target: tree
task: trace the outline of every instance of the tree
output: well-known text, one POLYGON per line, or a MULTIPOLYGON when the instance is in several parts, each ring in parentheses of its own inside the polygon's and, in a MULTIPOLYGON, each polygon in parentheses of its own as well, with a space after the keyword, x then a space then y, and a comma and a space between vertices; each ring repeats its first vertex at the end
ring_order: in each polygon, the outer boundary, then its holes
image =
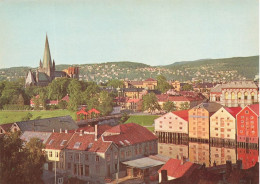
POLYGON ((129 118, 130 117, 127 113, 123 113, 122 117, 121 118, 118 123, 121 124, 125 123, 129 118))
POLYGON ((189 91, 193 90, 193 88, 191 84, 186 84, 182 87, 182 91, 189 91))
POLYGON ((176 111, 176 107, 174 103, 175 102, 168 101, 164 103, 163 106, 163 110, 165 110, 167 112, 176 111))
POLYGON ((108 81, 107 86, 115 88, 119 88, 117 87, 122 88, 124 87, 124 82, 120 80, 116 79, 111 79, 113 80, 108 81))
POLYGON ((35 138, 30 140, 24 147, 23 142, 20 138, 20 133, 18 130, 17 132, 5 134, 5 135, 0 137, 0 183, 26 183, 31 184, 38 183, 40 184, 44 182, 41 179, 42 174, 43 170, 43 165, 45 162, 45 156, 42 150, 44 148, 42 142, 38 139, 35 138))
POLYGON ((58 103, 58 108, 61 109, 66 109, 68 105, 69 104, 65 101, 63 100, 58 103))
POLYGON ((74 95, 78 95, 82 92, 81 90, 81 86, 80 82, 76 79, 72 79, 69 84, 68 87, 68 93, 70 96, 74 95))
POLYGON ((162 75, 158 75, 157 78, 158 83, 157 88, 157 89, 163 93, 167 92, 168 90, 172 88, 172 86, 167 82, 166 78, 162 75))
POLYGON ((148 93, 148 94, 143 96, 143 102, 142 107, 144 111, 147 110, 149 110, 147 111, 151 113, 154 112, 157 108, 157 110, 161 110, 160 105, 159 106, 158 101, 156 95, 153 93, 148 93))
POLYGON ((190 104, 187 102, 183 102, 185 103, 181 103, 180 106, 180 110, 186 110, 190 108, 190 104))
POLYGON ((78 109, 79 104, 80 106, 81 99, 81 95, 79 94, 80 95, 74 94, 70 96, 70 99, 68 105, 68 109, 72 111, 77 111, 78 109))
POLYGON ((23 94, 19 94, 18 101, 17 99, 17 104, 23 106, 24 104, 24 99, 22 95, 23 94))
POLYGON ((110 114, 113 110, 113 99, 107 91, 102 91, 99 96, 99 101, 100 103, 98 108, 101 112, 102 115, 106 115, 110 114))

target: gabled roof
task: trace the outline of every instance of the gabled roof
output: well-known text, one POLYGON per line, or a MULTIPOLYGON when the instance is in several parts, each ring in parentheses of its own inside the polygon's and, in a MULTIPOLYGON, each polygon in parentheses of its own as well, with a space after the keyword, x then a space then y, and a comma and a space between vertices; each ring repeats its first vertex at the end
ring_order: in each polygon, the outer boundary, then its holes
POLYGON ((143 85, 143 81, 129 81, 128 83, 131 85, 143 85))
POLYGON ((167 94, 158 94, 160 95, 156 95, 158 102, 167 102, 169 99, 169 95, 167 94))
POLYGON ((73 120, 71 117, 72 116, 63 116, 59 117, 47 118, 45 119, 33 120, 17 122, 14 124, 18 124, 17 125, 22 132, 26 131, 30 131, 49 132, 53 132, 53 129, 55 132, 59 132, 61 130, 59 129, 66 130, 70 130, 77 129, 78 127, 78 126, 73 120))
POLYGON ((13 124, 14 123, 10 123, 6 124, 1 124, 0 127, 1 128, 6 132, 9 131, 13 124))
POLYGON ((67 147, 68 142, 70 141, 73 135, 73 133, 64 133, 52 132, 46 143, 46 149, 52 149, 61 150, 67 147))
POLYGON ((144 127, 134 123, 128 123, 126 124, 118 125, 104 132, 103 137, 105 141, 112 141, 116 144, 121 147, 124 146, 126 146, 148 141, 157 140, 157 138, 154 134, 144 127))
POLYGON ((92 112, 97 114, 101 113, 99 111, 94 108, 93 108, 87 112, 91 114, 92 112))
POLYGON ((188 114, 189 110, 183 110, 179 111, 173 111, 172 113, 180 117, 186 121, 188 121, 188 117, 189 115, 188 114))
POLYGON ((222 84, 222 88, 253 88, 257 89, 258 88, 256 84, 252 81, 234 81, 224 84, 222 84))
POLYGON ((152 78, 147 78, 149 79, 144 80, 148 82, 149 81, 156 81, 156 80, 152 78))
POLYGON ((182 164, 182 161, 177 159, 171 159, 166 162, 166 163, 163 167, 159 169, 158 173, 161 173, 161 170, 167 170, 167 175, 172 177, 177 178, 184 176, 189 177, 189 175, 191 175, 193 171, 200 167, 200 166, 201 165, 190 162, 186 162, 182 164))
POLYGON ((224 109, 226 109, 232 116, 236 118, 236 115, 243 109, 240 107, 224 107, 224 109))
POLYGON ((126 102, 129 103, 137 103, 143 100, 141 99, 130 99, 126 102))
MULTIPOLYGON (((48 82, 49 81, 49 77, 47 76, 48 75, 42 72, 38 72, 39 78, 38 77, 40 83, 41 82, 48 82)), ((36 76, 35 72, 34 75, 35 76, 36 76)))
POLYGON ((207 110, 209 113, 213 113, 217 111, 222 107, 224 107, 218 103, 212 102, 204 103, 204 102, 192 108, 193 109, 203 108, 207 110))
POLYGON ((61 99, 61 100, 66 101, 68 102, 69 100, 69 98, 68 94, 61 99))
MULTIPOLYGON (((88 134, 94 134, 95 132, 95 127, 91 126, 84 126, 86 127, 79 128, 75 131, 78 132, 80 132, 82 129, 83 133, 88 134)), ((97 130, 98 136, 102 135, 105 131, 111 128, 112 128, 112 126, 104 124, 105 125, 97 125, 97 130)))
POLYGON ((222 84, 218 84, 214 87, 210 89, 212 90, 210 90, 213 94, 213 92, 216 93, 221 93, 222 88, 222 84))
POLYGON ((258 117, 259 115, 259 104, 253 104, 248 106, 251 110, 257 114, 258 117))
POLYGON ((37 132, 29 131, 25 131, 20 137, 20 139, 25 140, 23 141, 29 142, 31 138, 37 138, 41 140, 43 144, 45 144, 50 136, 51 136, 52 133, 50 132, 37 132))

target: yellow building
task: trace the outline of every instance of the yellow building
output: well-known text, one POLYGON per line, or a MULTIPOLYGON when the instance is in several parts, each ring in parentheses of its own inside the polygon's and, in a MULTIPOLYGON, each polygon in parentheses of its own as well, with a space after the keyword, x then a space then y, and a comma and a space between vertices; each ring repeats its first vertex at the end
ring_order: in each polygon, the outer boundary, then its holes
POLYGON ((196 106, 189 110, 189 137, 192 141, 194 139, 196 140, 209 141, 209 129, 210 121, 209 123, 210 117, 213 113, 214 113, 220 108, 223 106, 219 105, 221 104, 209 102, 211 103, 202 103, 196 106))
POLYGON ((236 139, 236 114, 242 110, 241 107, 233 107, 229 108, 225 107, 222 107, 210 117, 210 138, 212 142, 231 142, 235 143, 236 139))
POLYGON ((180 82, 178 81, 173 81, 175 82, 171 82, 172 87, 173 85, 174 90, 179 91, 180 91, 181 87, 180 82))
POLYGON ((152 90, 154 90, 158 84, 157 81, 157 80, 150 78, 147 79, 143 81, 125 81, 124 84, 126 88, 142 88, 152 90))

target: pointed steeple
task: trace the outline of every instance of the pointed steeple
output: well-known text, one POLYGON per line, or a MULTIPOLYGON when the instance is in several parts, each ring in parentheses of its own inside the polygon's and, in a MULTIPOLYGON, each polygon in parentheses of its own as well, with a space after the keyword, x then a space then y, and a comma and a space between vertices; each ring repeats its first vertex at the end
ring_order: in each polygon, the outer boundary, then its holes
POLYGON ((52 64, 53 68, 53 71, 55 71, 55 62, 53 58, 53 66, 52 64))
POLYGON ((42 62, 40 58, 39 67, 42 68, 42 62))
POLYGON ((52 68, 52 64, 50 50, 48 41, 48 37, 46 33, 46 37, 45 46, 43 60, 43 68, 49 69, 47 68, 52 68))

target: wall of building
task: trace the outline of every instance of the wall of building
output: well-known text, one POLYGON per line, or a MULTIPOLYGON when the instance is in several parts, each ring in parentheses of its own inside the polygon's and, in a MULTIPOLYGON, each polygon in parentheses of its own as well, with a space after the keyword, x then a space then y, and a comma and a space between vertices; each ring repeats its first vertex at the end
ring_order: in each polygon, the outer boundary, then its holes
POLYGON ((188 122, 179 117, 173 113, 171 112, 168 113, 154 120, 155 128, 154 132, 168 132, 179 133, 183 133, 188 134, 188 122))
POLYGON ((209 144, 199 143, 193 142, 189 142, 189 161, 195 163, 201 164, 205 163, 207 168, 208 167, 210 166, 209 144))
POLYGON ((226 161, 231 161, 232 163, 236 163, 236 149, 234 148, 217 147, 212 146, 211 145, 210 150, 211 164, 212 166, 215 160, 216 165, 219 165, 226 164, 226 161))

